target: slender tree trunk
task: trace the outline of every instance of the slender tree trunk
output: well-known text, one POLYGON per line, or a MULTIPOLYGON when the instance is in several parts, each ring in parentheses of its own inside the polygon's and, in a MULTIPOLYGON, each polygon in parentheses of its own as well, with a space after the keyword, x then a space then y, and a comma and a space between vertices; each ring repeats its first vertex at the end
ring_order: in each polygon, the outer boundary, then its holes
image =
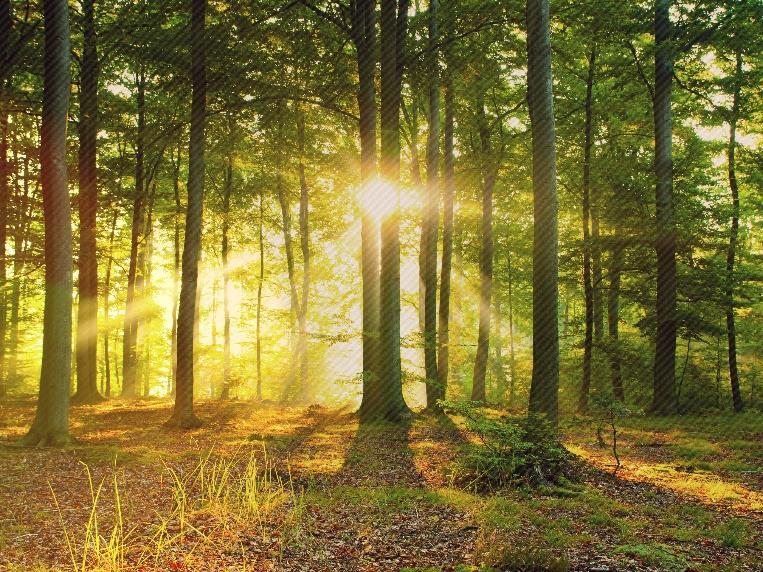
POLYGON ((595 316, 595 295, 591 272, 591 254, 592 248, 590 232, 591 204, 591 154, 593 143, 593 90, 596 55, 596 48, 595 43, 590 52, 588 60, 588 72, 586 89, 585 110, 583 173, 583 196, 582 200, 583 220, 583 274, 585 305, 585 326, 584 349, 582 372, 582 381, 578 404, 578 411, 582 413, 587 411, 591 379, 591 371, 595 316))
POLYGON ((438 0, 429 0, 428 21, 428 86, 429 96, 427 152, 427 180, 422 229, 423 245, 423 266, 422 270, 424 287, 424 346, 427 399, 427 408, 438 409, 437 401, 440 397, 437 360, 437 254, 439 215, 440 182, 439 175, 440 98, 439 66, 437 44, 439 40, 438 23, 438 0))
POLYGON ((173 176, 173 186, 175 209, 173 243, 174 266, 173 267, 173 301, 172 314, 171 345, 171 368, 168 394, 174 395, 176 386, 177 372, 177 320, 181 265, 180 242, 181 218, 183 215, 183 210, 180 199, 180 175, 181 149, 179 144, 177 152, 177 159, 174 163, 173 176))
POLYGON ((109 337, 111 329, 109 326, 110 322, 110 303, 111 273, 113 261, 113 250, 114 240, 119 211, 115 206, 111 226, 109 241, 109 252, 104 283, 104 336, 105 390, 104 394, 106 398, 111 398, 111 372, 109 352, 109 337))
POLYGON ((482 213, 481 232, 482 238, 480 256, 480 273, 481 283, 480 292, 478 336, 471 399, 475 401, 486 401, 485 381, 489 349, 490 322, 492 291, 494 245, 492 223, 493 201, 493 193, 497 172, 497 167, 492 156, 492 149, 483 96, 479 94, 478 99, 478 116, 482 158, 483 163, 482 168, 482 213))
MULTIPOLYGON (((140 274, 136 289, 140 306, 148 306, 151 298, 152 261, 153 253, 153 214, 156 198, 156 180, 154 179, 152 184, 147 207, 145 227, 142 241, 143 245, 140 251, 139 262, 140 274)), ((140 344, 144 353, 143 358, 138 365, 138 369, 143 390, 142 395, 147 399, 150 395, 151 369, 151 344, 146 342, 146 338, 149 332, 152 318, 149 313, 143 313, 140 322, 139 332, 141 339, 140 344)))
POLYGON ((671 98, 673 66, 671 22, 669 16, 671 0, 656 0, 654 30, 656 45, 654 103, 656 201, 656 235, 655 246, 657 258, 657 288, 656 311, 657 322, 652 411, 660 415, 677 414, 675 382, 676 345, 677 337, 676 306, 677 277, 676 272, 676 235, 673 199, 672 130, 671 98))
MULTIPOLYGON (((9 193, 8 179, 9 175, 8 152, 8 111, 4 91, 0 86, 0 399, 5 399, 7 395, 6 372, 5 366, 6 354, 7 306, 7 287, 6 252, 9 193)), ((9 27, 2 21, 11 16, 5 13, 9 8, 4 1, 0 5, 0 34, 5 33, 5 29, 9 27)), ((4 49, 0 44, 0 59, 4 56, 4 49)), ((7 40, 0 40, 3 44, 7 40)))
POLYGON ((179 302, 177 336, 178 353, 177 382, 174 412, 168 424, 182 428, 198 427, 201 423, 193 412, 194 388, 194 324, 197 307, 198 270, 201 248, 201 235, 204 185, 205 153, 206 93, 207 86, 206 69, 205 30, 206 0, 191 0, 191 57, 192 105, 189 154, 188 197, 182 265, 181 288, 179 302))
POLYGON ((409 411, 402 394, 402 372, 400 352, 400 220, 399 195, 400 161, 399 120, 405 40, 407 33, 408 0, 400 0, 399 9, 394 0, 381 0, 381 102, 380 109, 381 131, 381 174, 384 184, 393 189, 394 197, 384 197, 395 202, 392 211, 381 223, 380 324, 381 382, 380 402, 371 418, 396 421, 407 415, 409 411))
POLYGON ((619 347, 619 302, 621 278, 623 264, 624 244, 616 234, 610 261, 610 285, 608 295, 608 328, 610 352, 611 383, 614 397, 622 402, 625 398, 621 372, 621 351, 619 347))
POLYGON ((137 75, 137 132, 135 162, 135 189, 132 218, 130 255, 124 324, 123 349, 122 361, 123 365, 122 386, 121 397, 131 399, 137 397, 137 344, 139 317, 139 309, 136 303, 136 292, 139 279, 138 275, 139 249, 144 217, 145 187, 144 182, 145 98, 145 74, 142 66, 137 75))
POLYGON ((259 270, 257 296, 256 325, 257 382, 256 389, 256 395, 257 401, 262 401, 262 350, 261 327, 262 299, 264 276, 264 243, 263 239, 264 215, 264 206, 263 199, 264 191, 260 187, 259 194, 259 210, 258 231, 259 257, 259 270))
POLYGON ((495 379, 495 394, 497 402, 503 402, 505 396, 506 386, 506 377, 502 349, 503 340, 502 336, 503 322, 501 297, 498 292, 494 292, 494 312, 495 316, 494 323, 494 359, 493 364, 495 379))
POLYGON ((310 253, 309 230, 309 195, 305 172, 304 159, 305 148, 304 115, 299 110, 298 121, 298 135, 300 159, 299 167, 300 195, 299 221, 300 227, 300 243, 303 261, 302 286, 300 312, 298 320, 299 324, 298 353, 300 357, 300 383, 297 397, 301 400, 305 400, 308 395, 308 347, 307 326, 310 280, 310 253))
POLYGON ((534 232, 533 245, 533 369, 530 395, 529 410, 531 414, 543 414, 556 426, 558 416, 559 350, 558 325, 558 249, 555 130, 552 88, 551 55, 549 32, 549 0, 527 0, 528 99, 532 131, 534 232))
POLYGON ((77 391, 71 400, 75 403, 94 403, 102 400, 97 387, 97 346, 98 274, 96 245, 97 194, 97 169, 96 164, 98 121, 98 60, 95 29, 93 0, 82 0, 84 40, 80 76, 79 160, 79 214, 80 224, 78 270, 79 294, 76 355, 77 391))
POLYGON ((730 120, 728 150, 727 148, 729 185, 731 193, 732 211, 731 229, 726 264, 726 298, 727 302, 726 319, 728 346, 729 375, 732 394, 733 409, 736 413, 743 411, 743 402, 740 387, 737 361, 735 317, 734 308, 734 270, 739 227, 740 209, 740 202, 738 185, 736 175, 736 134, 740 103, 741 81, 743 70, 743 62, 741 50, 741 45, 738 45, 735 56, 736 63, 732 113, 730 120))
MULTIPOLYGON (((362 296, 363 393, 360 414, 362 418, 373 417, 380 405, 380 343, 379 336, 380 302, 379 267, 380 261, 379 226, 372 212, 364 205, 361 212, 362 296)), ((352 24, 352 35, 356 50, 359 84, 358 90, 361 179, 361 195, 365 204, 373 191, 376 174, 376 100, 375 87, 376 41, 375 0, 356 0, 352 24)))
POLYGON ((233 160, 234 134, 235 124, 231 115, 229 119, 229 135, 230 139, 228 147, 223 195, 222 243, 221 247, 223 270, 224 343, 223 386, 220 397, 222 401, 230 398, 231 352, 231 323, 229 293, 229 237, 230 201, 233 183, 233 160))
POLYGON ((71 211, 68 189, 66 134, 71 82, 70 73, 69 12, 66 0, 43 0, 43 8, 45 29, 43 107, 41 134, 41 174, 45 231, 45 298, 42 364, 36 416, 29 431, 22 441, 24 445, 39 446, 63 445, 70 442, 69 425, 69 392, 72 345, 72 244, 71 211))
POLYGON ((454 206, 455 194, 454 151, 454 100, 451 64, 449 63, 445 80, 445 115, 444 138, 443 217, 443 230, 439 309, 438 340, 438 374, 437 399, 445 399, 449 375, 450 335, 450 308, 453 247, 454 206))
POLYGON ((514 325, 513 316, 514 312, 513 299, 513 273, 511 252, 509 249, 508 254, 508 266, 507 270, 508 274, 508 302, 509 324, 509 360, 510 374, 508 407, 511 408, 515 405, 516 380, 516 364, 515 355, 514 332, 514 325))
POLYGON ((29 156, 27 153, 24 158, 23 179, 23 192, 16 183, 16 192, 18 213, 14 227, 14 249, 13 278, 11 290, 11 328, 9 342, 8 381, 15 382, 18 376, 18 351, 20 335, 20 326, 19 322, 20 316, 21 292, 22 283, 21 278, 25 265, 25 256, 28 246, 26 237, 30 226, 32 201, 29 200, 30 192, 29 179, 30 181, 29 156))

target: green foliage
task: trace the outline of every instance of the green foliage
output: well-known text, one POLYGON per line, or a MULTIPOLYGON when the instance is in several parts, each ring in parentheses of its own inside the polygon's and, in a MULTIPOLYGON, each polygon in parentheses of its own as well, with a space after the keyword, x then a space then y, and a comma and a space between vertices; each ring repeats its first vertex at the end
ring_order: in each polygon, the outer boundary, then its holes
POLYGON ((468 430, 478 437, 480 443, 468 445, 456 471, 455 478, 462 486, 479 491, 493 490, 518 484, 539 485, 558 482, 564 475, 570 458, 569 454, 559 441, 555 430, 550 423, 540 417, 515 418, 489 413, 473 402, 454 402, 444 401, 440 403, 446 411, 465 418, 468 430))
POLYGON ((618 547, 615 551, 619 553, 635 557, 648 565, 659 567, 660 570, 671 572, 682 572, 688 568, 688 564, 684 558, 676 554, 667 546, 660 544, 628 544, 618 547))

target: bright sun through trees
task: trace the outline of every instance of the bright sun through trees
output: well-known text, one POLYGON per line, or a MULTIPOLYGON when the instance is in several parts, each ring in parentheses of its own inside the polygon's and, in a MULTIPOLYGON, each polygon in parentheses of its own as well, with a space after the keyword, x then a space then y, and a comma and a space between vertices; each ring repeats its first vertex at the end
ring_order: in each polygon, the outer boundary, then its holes
POLYGON ((0 570, 263 570, 436 572, 758 570, 763 502, 763 149, 763 6, 759 0, 660 0, 575 2, 570 0, 293 0, 0 0, 0 570))

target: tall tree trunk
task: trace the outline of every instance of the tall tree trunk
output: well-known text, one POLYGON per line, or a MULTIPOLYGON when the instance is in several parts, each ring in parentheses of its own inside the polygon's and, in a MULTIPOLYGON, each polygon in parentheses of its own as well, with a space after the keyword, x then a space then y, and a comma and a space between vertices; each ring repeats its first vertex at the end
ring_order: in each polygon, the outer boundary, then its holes
POLYGON ((78 267, 79 271, 79 298, 77 324, 76 362, 77 374, 77 391, 71 401, 81 404, 98 402, 102 399, 97 389, 97 347, 98 273, 96 243, 97 196, 97 169, 96 165, 98 120, 98 60, 95 29, 93 0, 82 0, 84 38, 80 77, 79 160, 79 216, 80 222, 78 267))
POLYGON ((227 400, 230 396, 231 352, 231 324, 229 290, 229 247, 230 200, 233 184, 233 158, 235 126, 232 116, 229 116, 229 140, 227 152, 225 176, 223 194, 223 207, 222 240, 221 248, 223 269, 223 307, 224 311, 223 386, 220 397, 221 400, 227 400))
POLYGON ((137 397, 137 343, 139 319, 139 309, 136 303, 136 293, 138 281, 139 246, 144 218, 145 186, 144 152, 145 142, 145 73, 141 64, 137 77, 137 130, 135 160, 135 187, 132 217, 130 257, 127 281, 126 305, 124 321, 123 350, 122 361, 123 365, 122 386, 121 397, 130 399, 137 397))
MULTIPOLYGON (((151 295, 152 261, 153 253, 153 213, 156 200, 156 180, 153 179, 149 196, 146 214, 146 219, 142 241, 143 246, 140 250, 139 261, 140 272, 136 292, 140 306, 148 306, 151 295)), ((140 320, 139 333, 141 338, 140 342, 143 352, 143 358, 138 365, 139 376, 142 386, 142 396, 147 399, 150 395, 151 369, 151 343, 144 343, 150 330, 151 314, 143 313, 140 320)))
POLYGON ((450 308, 453 247, 453 238, 455 187, 454 158, 454 97, 451 65, 449 61, 445 79, 445 114, 444 139, 443 207, 443 230, 439 309, 438 338, 438 388, 437 399, 445 399, 449 374, 450 336, 450 308))
POLYGON ((610 282, 608 296, 608 307, 607 311, 608 321, 609 347, 612 389, 614 397, 621 402, 625 400, 621 371, 621 351, 619 347, 619 301, 622 269, 625 244, 615 233, 609 268, 610 282))
POLYGON ((741 50, 741 44, 737 46, 735 57, 736 62, 732 112, 729 124, 729 139, 727 152, 728 160, 728 175, 732 204, 732 212, 731 229, 726 264, 726 317, 728 348, 729 376, 732 394, 732 400, 734 411, 738 413, 743 410, 743 402, 740 387, 737 362, 736 333, 734 307, 734 269, 739 228, 740 208, 739 190, 736 175, 736 134, 740 103, 741 81, 743 70, 743 60, 741 50))
POLYGON ((585 308, 585 325, 584 352, 582 370, 582 382, 580 390, 578 405, 578 411, 582 413, 587 411, 590 387, 595 316, 595 292, 591 274, 591 254, 592 248, 590 232, 591 204, 591 152, 593 144, 593 90, 596 56, 596 48, 595 43, 590 52, 588 60, 588 72, 586 88, 584 137, 583 178, 582 184, 583 188, 582 208, 583 212, 583 273, 585 308))
POLYGON ((299 110, 298 119, 298 137, 300 158, 299 167, 300 193, 299 219, 300 231, 300 243, 303 261, 302 286, 300 312, 298 320, 299 324, 298 353, 300 357, 299 367, 300 371, 300 381, 298 393, 298 399, 303 400, 307 399, 308 385, 308 347, 307 326, 310 280, 310 254, 309 231, 309 195, 305 172, 304 160, 305 146, 305 134, 304 115, 299 110))
POLYGON ((105 379, 105 387, 104 394, 106 398, 111 398, 111 372, 109 346, 109 337, 111 329, 109 326, 110 322, 110 301, 111 273, 113 262, 113 250, 114 240, 119 211, 115 206, 111 226, 109 241, 109 252, 106 269, 104 284, 104 356, 105 369, 104 373, 105 379))
POLYGON ((400 157, 400 126, 399 115, 401 98, 404 46, 407 30, 408 0, 400 0, 399 9, 394 0, 381 0, 381 100, 380 109, 381 131, 381 174, 383 185, 389 187, 394 196, 383 198, 395 202, 392 212, 381 221, 380 322, 380 352, 381 358, 380 401, 370 418, 398 421, 409 412, 402 393, 402 372, 400 352, 400 218, 399 197, 400 157))
POLYGON ((422 229, 423 245, 423 266, 422 270, 424 289, 424 346, 427 407, 431 409, 438 409, 437 401, 440 397, 437 360, 437 246, 438 240, 440 184, 439 173, 440 103, 440 93, 438 51, 437 44, 439 39, 438 26, 438 0, 429 0, 428 21, 428 84, 429 98, 427 152, 427 178, 422 229))
POLYGON ((492 227, 493 193, 497 172, 497 167, 492 156, 492 149, 483 96, 479 94, 477 103, 478 124, 481 145, 482 161, 482 207, 480 265, 480 292, 478 336, 471 399, 475 401, 486 401, 485 381, 489 349, 490 321, 492 292, 494 244, 492 227))
POLYGON ((552 88, 551 55, 549 32, 549 0, 527 0, 528 99, 532 131, 534 232, 533 243, 533 367, 529 407, 530 414, 543 414, 556 426, 558 415, 559 351, 558 324, 558 266, 557 253, 558 247, 555 130, 552 88))
MULTIPOLYGON (((380 256, 379 247, 379 226, 372 212, 364 206, 361 213, 362 295, 363 394, 360 409, 361 418, 371 417, 380 405, 380 348, 379 343, 380 297, 379 272, 380 256)), ((376 100, 375 87, 376 41, 375 0, 356 0, 352 23, 352 35, 356 50, 359 84, 358 90, 361 179, 361 196, 364 200, 372 194, 376 173, 376 100)))
POLYGON ((177 320, 181 265, 180 244, 181 217, 183 216, 183 210, 180 198, 180 176, 181 148, 178 144, 177 157, 176 162, 173 160, 173 192, 175 208, 174 224, 173 245, 174 264, 173 267, 173 299, 172 314, 171 345, 171 367, 169 383, 168 394, 174 395, 176 386, 177 370, 177 320))
POLYGON ((506 377, 502 349, 503 340, 502 336, 503 322, 501 297, 498 292, 494 292, 494 312, 495 316, 494 323, 494 359, 493 364, 495 379, 495 395, 498 402, 503 402, 506 389, 506 377))
POLYGON ((258 232, 259 258, 259 270, 257 296, 256 323, 256 350, 257 370, 256 393, 257 401, 262 401, 262 350, 261 327, 262 299, 264 276, 264 234, 263 230, 264 224, 264 206, 263 199, 264 191, 260 187, 259 194, 259 209, 258 232))
MULTIPOLYGON (((14 226, 14 249, 13 278, 11 290, 11 317, 10 322, 11 328, 9 342, 8 381, 15 382, 18 376, 18 351, 20 335, 20 326, 19 322, 20 316, 21 292, 22 283, 21 278, 25 265, 25 257, 28 247, 26 236, 30 225, 32 202, 29 198, 30 194, 30 160, 29 155, 25 153, 23 173, 23 190, 16 184, 17 211, 16 222, 14 226)), ((18 164, 18 157, 14 162, 18 164)))
POLYGON ((515 354, 514 331, 514 322, 513 317, 514 313, 513 296, 513 273, 511 252, 509 248, 507 260, 508 266, 507 270, 508 274, 508 302, 509 324, 509 362, 510 374, 509 391, 508 408, 513 407, 515 403, 516 383, 516 365, 515 354))
POLYGON ((656 311, 657 324, 654 369, 652 412, 661 415, 669 415, 677 413, 675 382, 676 343, 677 339, 676 304, 677 281, 676 270, 676 235, 673 198, 672 131, 671 102, 673 63, 671 23, 669 16, 671 0, 655 0, 654 32, 656 45, 655 56, 655 80, 653 109, 655 133, 656 223, 657 286, 656 311))
MULTIPOLYGON (((9 190, 9 166, 8 159, 9 141, 8 102, 6 101, 5 78, 0 78, 0 399, 4 399, 7 395, 6 364, 7 299, 7 269, 6 251, 8 216, 9 190)), ((7 61, 10 55, 10 41, 13 24, 10 0, 0 0, 0 61, 7 61)))
POLYGON ((45 233, 45 297, 42 364, 36 416, 29 431, 22 441, 24 445, 39 446, 63 445, 70 442, 69 425, 69 391, 72 345, 72 244, 71 211, 68 189, 66 134, 71 82, 70 70, 69 15, 68 3, 64 0, 43 0, 45 32, 44 55, 43 106, 40 149, 45 233))
POLYGON ((205 161, 206 90, 207 86, 206 67, 205 31, 206 0, 191 0, 191 56, 192 106, 189 151, 188 197, 182 265, 181 288, 179 302, 177 336, 178 354, 177 377, 174 412, 167 424, 181 428, 198 427, 201 423, 193 412, 194 388, 194 326, 197 304, 196 300, 201 241, 205 161))

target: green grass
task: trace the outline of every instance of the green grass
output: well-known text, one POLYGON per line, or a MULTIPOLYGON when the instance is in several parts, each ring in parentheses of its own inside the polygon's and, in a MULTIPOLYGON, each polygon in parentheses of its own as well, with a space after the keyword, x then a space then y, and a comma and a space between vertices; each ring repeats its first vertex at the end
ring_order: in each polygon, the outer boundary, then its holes
POLYGON ((633 557, 651 566, 656 566, 663 570, 671 572, 682 572, 688 568, 688 563, 683 557, 676 554, 668 546, 661 544, 627 544, 619 546, 615 550, 616 553, 622 554, 633 557))

